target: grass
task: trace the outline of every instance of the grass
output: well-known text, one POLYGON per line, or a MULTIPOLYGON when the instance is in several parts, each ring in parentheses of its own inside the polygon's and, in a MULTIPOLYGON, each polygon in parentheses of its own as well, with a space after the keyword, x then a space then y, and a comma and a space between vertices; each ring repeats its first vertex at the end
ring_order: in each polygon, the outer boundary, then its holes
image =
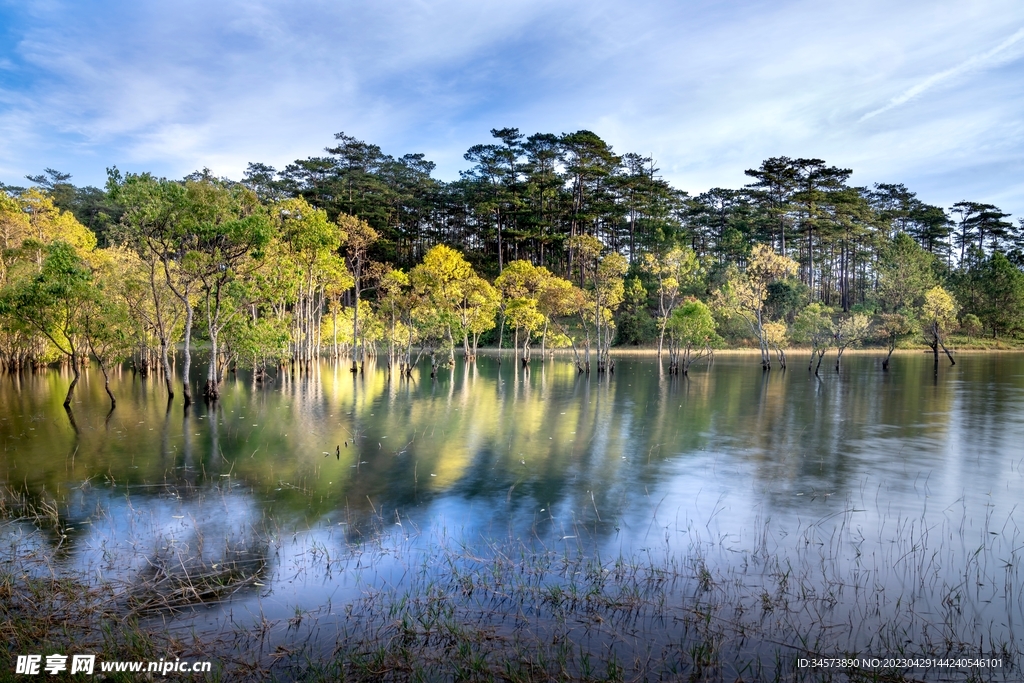
MULTIPOLYGON (((202 655, 195 643, 145 618, 155 612, 167 613, 222 597, 237 590, 239 585, 252 580, 251 572, 260 572, 266 560, 235 557, 213 569, 205 565, 196 554, 161 553, 147 559, 147 568, 138 572, 131 582, 98 580, 86 573, 63 570, 61 560, 70 529, 57 501, 35 498, 8 489, 0 491, 0 531, 11 540, 0 555, 0 636, 11 659, 0 668, 0 681, 24 679, 14 675, 14 660, 17 654, 96 654, 97 660, 154 661, 185 655, 202 655)), ((120 681, 138 680, 137 675, 129 673, 108 673, 105 680, 120 681)), ((81 680, 66 671, 55 676, 46 675, 47 680, 81 680)))
POLYGON ((856 522, 866 503, 846 501, 833 519, 808 522, 790 534, 797 540, 781 546, 770 520, 763 520, 745 545, 712 534, 706 524, 658 525, 650 546, 629 556, 603 557, 587 550, 588 524, 577 522, 560 536, 539 535, 531 539, 456 539, 443 531, 421 532, 407 519, 399 531, 379 510, 358 534, 340 536, 336 524, 324 534, 283 534, 271 523, 220 545, 196 531, 186 541, 149 529, 146 544, 133 537, 110 551, 114 580, 60 568, 61 536, 69 530, 61 502, 28 499, 8 491, 0 499, 0 531, 17 538, 0 559, 0 631, 10 653, 95 652, 103 659, 152 660, 174 656, 211 659, 223 680, 402 681, 808 681, 1019 680, 1021 638, 998 624, 1020 613, 1021 537, 1011 516, 999 524, 989 514, 979 522, 950 507, 939 521, 898 517, 888 520, 892 531, 867 539, 856 522), (340 605, 296 606, 290 619, 271 620, 257 613, 215 633, 182 632, 178 615, 221 602, 253 604, 252 585, 273 582, 275 571, 325 577, 340 571, 356 575, 361 597, 340 605), (800 668, 799 658, 840 657, 1000 657, 1003 669, 800 668), (287 541, 301 563, 275 569, 271 560, 287 541), (399 580, 383 569, 386 562, 403 570, 399 580))

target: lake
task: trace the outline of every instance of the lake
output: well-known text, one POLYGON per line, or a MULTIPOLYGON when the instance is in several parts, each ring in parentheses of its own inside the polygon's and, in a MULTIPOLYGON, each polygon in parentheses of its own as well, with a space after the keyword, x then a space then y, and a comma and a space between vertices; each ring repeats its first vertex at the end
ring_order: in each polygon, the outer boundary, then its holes
POLYGON ((898 352, 886 373, 879 353, 846 354, 841 372, 807 373, 806 354, 794 354, 788 370, 762 373, 756 356, 724 353, 684 377, 663 376, 652 356, 621 354, 612 375, 579 376, 567 356, 535 362, 528 371, 490 355, 429 378, 429 367, 403 382, 372 365, 359 377, 326 362, 307 375, 282 370, 264 387, 242 371, 226 380, 219 403, 183 409, 179 395, 168 409, 163 383, 122 369, 112 383, 118 407, 111 413, 97 368, 85 375, 73 405, 73 425, 61 405, 69 378, 56 370, 0 378, 0 483, 40 506, 55 504, 54 525, 14 518, 2 527, 7 558, 47 551, 46 571, 68 572, 121 586, 127 610, 240 656, 246 654, 285 678, 302 676, 296 657, 275 657, 275 647, 314 658, 336 656, 340 642, 370 642, 397 628, 406 600, 418 605, 405 634, 444 661, 445 641, 432 641, 423 606, 437 593, 457 622, 506 648, 529 646, 525 633, 574 643, 561 666, 576 675, 600 652, 629 679, 692 673, 770 678, 770 669, 794 671, 800 657, 856 655, 859 668, 881 668, 870 658, 919 658, 888 666, 922 679, 946 680, 969 668, 984 680, 1015 680, 1024 638, 1023 511, 1016 508, 1024 490, 1024 354, 964 353, 933 375, 930 355, 898 352), (161 592, 177 569, 206 572, 220 582, 182 596, 161 592), (937 665, 941 657, 960 658, 959 669, 937 665))

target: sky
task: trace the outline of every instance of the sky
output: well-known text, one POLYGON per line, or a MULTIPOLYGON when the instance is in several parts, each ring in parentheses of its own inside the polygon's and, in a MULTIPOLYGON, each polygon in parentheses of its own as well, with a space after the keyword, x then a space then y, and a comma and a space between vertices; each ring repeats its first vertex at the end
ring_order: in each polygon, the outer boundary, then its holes
POLYGON ((293 159, 319 155, 339 131, 379 145, 390 155, 422 152, 438 165, 434 175, 448 181, 469 165, 462 156, 472 144, 491 142, 491 128, 516 127, 526 134, 593 130, 621 153, 636 152, 654 158, 664 178, 690 193, 748 183, 743 171, 772 156, 815 157, 854 171, 852 184, 903 183, 924 201, 948 207, 961 199, 991 203, 1024 217, 1024 3, 1019 0, 773 0, 707 1, 413 0, 99 2, 86 0, 0 0, 0 182, 17 185, 48 167, 72 174, 75 185, 103 185, 107 166, 176 178, 207 166, 216 174, 239 179, 250 161, 282 167, 293 159))

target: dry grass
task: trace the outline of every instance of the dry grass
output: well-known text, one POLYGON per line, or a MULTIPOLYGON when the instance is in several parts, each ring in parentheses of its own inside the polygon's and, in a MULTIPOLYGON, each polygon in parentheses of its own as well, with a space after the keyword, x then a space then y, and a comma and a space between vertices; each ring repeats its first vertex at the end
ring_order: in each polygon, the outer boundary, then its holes
MULTIPOLYGON (((125 568, 124 580, 110 581, 56 569, 60 543, 12 545, 0 566, 0 630, 11 653, 91 647, 109 659, 157 659, 170 653, 210 658, 226 680, 465 681, 1008 681, 1020 679, 1021 637, 998 626, 986 607, 995 600, 1011 617, 1018 609, 1022 542, 1011 519, 999 526, 989 517, 978 527, 950 515, 939 527, 916 519, 892 518, 893 538, 865 539, 854 522, 860 509, 848 501, 833 521, 808 523, 800 529, 798 541, 782 548, 772 542, 777 530, 765 519, 752 542, 741 549, 699 525, 654 527, 662 537, 634 555, 604 558, 589 551, 588 526, 579 522, 554 539, 454 539, 441 529, 425 537, 406 520, 400 532, 380 511, 355 535, 294 534, 304 563, 298 570, 319 578, 358 565, 362 597, 342 605, 296 606, 293 618, 275 621, 261 616, 216 633, 182 633, 174 616, 199 606, 242 598, 242 590, 258 582, 274 583, 273 555, 282 535, 272 526, 213 551, 200 535, 183 540, 156 539, 156 548, 111 558, 125 568), (999 657, 1005 668, 911 669, 887 667, 818 670, 798 667, 799 657, 999 657), (377 572, 384 560, 405 570, 398 582, 377 572), (885 552, 868 557, 859 551, 870 539, 885 552)), ((57 502, 33 502, 7 492, 0 503, 5 531, 15 526, 51 536, 65 525, 57 502)))

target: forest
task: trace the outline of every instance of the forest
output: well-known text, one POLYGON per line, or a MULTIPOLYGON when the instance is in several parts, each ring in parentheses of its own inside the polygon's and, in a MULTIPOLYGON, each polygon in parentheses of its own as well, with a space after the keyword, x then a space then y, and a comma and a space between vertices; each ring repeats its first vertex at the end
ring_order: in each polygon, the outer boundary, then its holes
POLYGON ((289 362, 301 370, 328 357, 361 373, 368 358, 384 359, 389 372, 406 378, 422 359, 430 359, 432 376, 460 353, 472 359, 483 346, 512 349, 516 362, 528 367, 533 350, 568 349, 580 373, 613 373, 612 347, 644 345, 667 359, 669 374, 686 374, 691 364, 725 345, 759 348, 762 368, 786 364, 786 350, 796 344, 811 350, 810 370, 820 371, 826 352, 834 352, 836 371, 845 350, 866 343, 884 348, 886 366, 899 346, 930 346, 937 365, 951 335, 967 342, 1011 341, 1024 327, 1024 218, 1014 222, 996 206, 966 200, 947 207, 928 205, 902 184, 849 185, 852 172, 817 159, 774 157, 744 172, 751 182, 738 189, 715 188, 694 196, 667 183, 650 157, 617 153, 592 131, 528 136, 506 127, 464 153, 468 168, 452 183, 433 178, 434 165, 421 154, 387 155, 378 147, 339 132, 323 156, 296 160, 282 169, 252 162, 240 181, 217 177, 205 169, 176 180, 108 168, 106 187, 76 187, 68 174, 52 169, 27 178, 31 186, 0 185, 0 363, 10 372, 64 362, 74 374, 64 404, 69 407, 83 365, 92 358, 104 376, 127 360, 137 372, 162 376, 170 400, 175 394, 172 366, 180 362, 182 400, 193 402, 190 369, 196 348, 209 363, 201 395, 215 401, 224 375, 238 367, 252 369, 256 382, 272 381, 274 369, 289 362))

